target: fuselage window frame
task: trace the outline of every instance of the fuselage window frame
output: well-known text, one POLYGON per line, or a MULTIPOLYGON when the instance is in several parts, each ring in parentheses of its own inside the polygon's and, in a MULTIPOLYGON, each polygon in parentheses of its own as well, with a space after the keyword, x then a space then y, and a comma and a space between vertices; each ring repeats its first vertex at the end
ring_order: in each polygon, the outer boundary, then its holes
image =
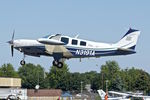
POLYGON ((75 45, 79 44, 78 43, 78 40, 74 39, 72 39, 72 43, 70 44, 75 45))
POLYGON ((80 41, 80 46, 86 46, 87 43, 84 41, 80 41))
POLYGON ((61 42, 65 42, 63 43, 68 44, 69 42, 69 38, 65 37, 61 37, 61 42))

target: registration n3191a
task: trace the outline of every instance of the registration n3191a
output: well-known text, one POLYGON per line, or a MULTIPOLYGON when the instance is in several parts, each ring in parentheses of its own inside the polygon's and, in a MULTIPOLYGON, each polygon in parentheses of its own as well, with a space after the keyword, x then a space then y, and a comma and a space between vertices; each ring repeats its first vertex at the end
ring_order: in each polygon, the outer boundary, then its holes
POLYGON ((80 55, 91 56, 95 56, 95 51, 91 50, 76 50, 76 55, 80 55))

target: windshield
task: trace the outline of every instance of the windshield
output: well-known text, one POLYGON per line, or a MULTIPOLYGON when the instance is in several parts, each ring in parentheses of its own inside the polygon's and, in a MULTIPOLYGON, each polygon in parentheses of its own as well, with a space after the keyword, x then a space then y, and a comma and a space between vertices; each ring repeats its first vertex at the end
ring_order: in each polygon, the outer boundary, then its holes
POLYGON ((43 37, 43 38, 47 38, 52 39, 59 40, 59 39, 61 35, 59 34, 55 34, 57 35, 48 35, 43 37))
POLYGON ((60 34, 55 34, 57 35, 52 35, 48 38, 50 39, 59 40, 61 36, 60 34))
POLYGON ((47 35, 42 38, 47 38, 51 35, 47 35))

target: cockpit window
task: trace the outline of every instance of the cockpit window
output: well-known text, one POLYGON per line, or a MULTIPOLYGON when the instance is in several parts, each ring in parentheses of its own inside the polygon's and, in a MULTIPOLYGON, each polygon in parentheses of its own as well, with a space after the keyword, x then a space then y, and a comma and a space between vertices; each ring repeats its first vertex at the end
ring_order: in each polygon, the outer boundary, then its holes
POLYGON ((72 45, 77 45, 78 43, 78 41, 74 39, 72 39, 72 45))
POLYGON ((55 36, 50 36, 49 39, 51 39, 55 36))
POLYGON ((51 35, 49 38, 49 39, 60 40, 61 35, 59 34, 55 34, 57 35, 51 35))
POLYGON ((80 41, 80 45, 82 46, 86 46, 86 42, 82 41, 80 41))
POLYGON ((68 44, 69 40, 69 38, 63 37, 61 37, 61 41, 65 43, 66 44, 68 44))
POLYGON ((58 40, 61 35, 62 34, 58 34, 54 35, 47 35, 42 38, 56 39, 58 40))

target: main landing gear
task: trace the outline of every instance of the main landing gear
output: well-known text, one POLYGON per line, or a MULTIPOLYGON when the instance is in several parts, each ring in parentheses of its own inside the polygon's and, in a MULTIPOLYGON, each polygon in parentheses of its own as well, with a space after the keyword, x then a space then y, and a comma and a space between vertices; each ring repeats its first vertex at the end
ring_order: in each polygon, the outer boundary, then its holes
POLYGON ((52 66, 56 66, 58 68, 62 68, 63 66, 63 62, 57 61, 59 60, 54 60, 52 64, 54 65, 52 66))

